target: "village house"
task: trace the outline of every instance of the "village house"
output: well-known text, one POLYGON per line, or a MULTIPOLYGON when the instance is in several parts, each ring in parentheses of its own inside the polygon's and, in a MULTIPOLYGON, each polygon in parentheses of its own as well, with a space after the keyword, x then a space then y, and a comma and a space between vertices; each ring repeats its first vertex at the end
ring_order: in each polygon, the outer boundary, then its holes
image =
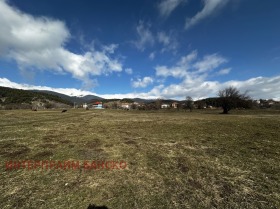
POLYGON ((121 103, 121 108, 124 109, 131 109, 131 103, 121 103))
POLYGON ((133 102, 133 106, 134 105, 137 107, 141 105, 137 102, 133 102))
POLYGON ((171 104, 172 108, 178 108, 178 104, 180 104, 178 102, 174 102, 171 104))
POLYGON ((102 102, 94 102, 92 105, 93 108, 96 109, 103 109, 103 105, 102 102))
POLYGON ((162 104, 161 107, 163 109, 169 108, 171 106, 168 104, 162 104))
POLYGON ((268 105, 274 105, 275 103, 276 102, 271 99, 268 100, 268 105))
POLYGON ((85 109, 88 109, 88 107, 87 103, 85 103, 81 106, 85 109))

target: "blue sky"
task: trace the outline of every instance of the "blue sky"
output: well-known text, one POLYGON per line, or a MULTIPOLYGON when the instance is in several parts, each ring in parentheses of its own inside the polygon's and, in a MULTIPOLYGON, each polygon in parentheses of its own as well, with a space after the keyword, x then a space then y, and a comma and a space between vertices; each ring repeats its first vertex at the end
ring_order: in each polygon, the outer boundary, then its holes
POLYGON ((80 95, 93 94, 108 98, 140 97, 145 98, 164 98, 183 99, 187 96, 191 96, 195 99, 216 96, 218 91, 228 86, 233 86, 243 91, 247 91, 254 98, 273 98, 280 101, 280 1, 276 0, 265 1, 259 0, 142 0, 135 1, 127 0, 105 0, 101 1, 93 0, 74 1, 64 0, 24 0, 0 0, 0 86, 28 89, 42 89, 51 90, 70 95, 80 95))

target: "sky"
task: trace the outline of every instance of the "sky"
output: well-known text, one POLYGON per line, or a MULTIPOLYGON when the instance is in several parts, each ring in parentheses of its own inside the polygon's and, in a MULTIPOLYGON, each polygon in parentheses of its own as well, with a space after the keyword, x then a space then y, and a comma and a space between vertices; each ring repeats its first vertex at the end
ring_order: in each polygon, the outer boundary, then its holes
POLYGON ((165 98, 182 100, 189 96, 198 99, 209 97, 216 97, 219 91, 230 86, 236 87, 242 92, 246 91, 253 99, 271 99, 280 100, 280 0, 166 0, 85 0, 79 1, 59 0, 0 0, 0 86, 24 89, 33 89, 50 90, 74 96, 81 96, 91 94, 106 98, 165 98))

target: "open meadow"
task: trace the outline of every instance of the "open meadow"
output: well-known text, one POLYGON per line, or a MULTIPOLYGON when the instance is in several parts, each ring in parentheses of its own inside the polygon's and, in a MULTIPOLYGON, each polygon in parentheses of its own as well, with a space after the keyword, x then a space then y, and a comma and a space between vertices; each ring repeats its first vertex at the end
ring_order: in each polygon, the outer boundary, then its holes
POLYGON ((70 109, 64 114, 61 110, 37 111, 26 110, 0 111, 0 158, 1 162, 0 203, 0 208, 61 208, 86 209, 89 204, 106 205, 109 209, 156 208, 258 208, 262 209, 267 208, 276 209, 280 207, 280 111, 264 110, 233 111, 228 115, 219 114, 220 110, 196 110, 192 112, 170 111, 133 111, 111 110, 75 110, 70 109), (79 162, 79 166, 73 167, 65 167, 64 162, 79 162), (52 161, 57 163, 51 168, 43 167, 43 162, 47 163, 52 161), (19 167, 15 167, 16 162, 21 162, 19 167), (113 166, 112 161, 118 163, 113 166), (98 166, 91 163, 98 162, 98 166))

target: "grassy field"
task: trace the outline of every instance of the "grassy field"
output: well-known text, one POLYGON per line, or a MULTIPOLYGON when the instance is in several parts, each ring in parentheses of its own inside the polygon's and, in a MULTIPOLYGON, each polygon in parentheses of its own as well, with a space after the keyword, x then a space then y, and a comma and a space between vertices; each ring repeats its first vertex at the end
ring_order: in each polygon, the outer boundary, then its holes
POLYGON ((59 110, 47 111, 17 111, 0 111, 0 157, 1 163, 0 208, 61 208, 86 209, 89 204, 105 205, 110 209, 126 208, 130 209, 135 208, 239 208, 280 208, 280 111, 234 111, 229 115, 218 114, 218 110, 186 112, 150 111, 86 110, 70 110, 63 114, 59 110), (97 169, 87 170, 82 166, 77 169, 30 169, 26 168, 12 169, 6 169, 6 162, 23 160, 38 161, 63 161, 72 160, 81 162, 87 161, 124 161, 127 165, 125 169, 97 169))

